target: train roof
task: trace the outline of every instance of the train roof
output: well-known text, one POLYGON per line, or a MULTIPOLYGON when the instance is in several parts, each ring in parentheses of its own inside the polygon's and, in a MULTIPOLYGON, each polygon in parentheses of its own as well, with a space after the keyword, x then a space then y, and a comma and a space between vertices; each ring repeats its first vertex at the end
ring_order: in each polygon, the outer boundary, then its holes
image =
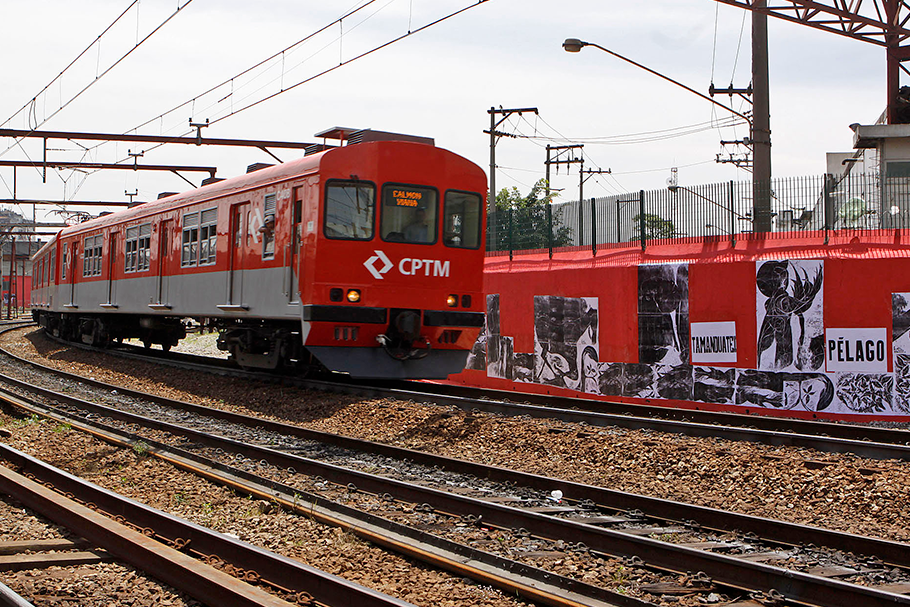
POLYGON ((407 136, 390 137, 393 133, 375 132, 366 137, 359 143, 354 143, 341 147, 334 147, 287 162, 254 170, 245 174, 221 180, 184 192, 175 194, 118 211, 63 229, 36 253, 35 257, 41 255, 59 239, 94 230, 113 224, 140 218, 163 211, 233 194, 254 188, 287 180, 297 176, 317 172, 322 161, 328 155, 343 154, 346 150, 355 147, 362 150, 362 146, 418 145, 431 146, 444 153, 463 158, 452 152, 441 148, 436 148, 432 139, 407 136))

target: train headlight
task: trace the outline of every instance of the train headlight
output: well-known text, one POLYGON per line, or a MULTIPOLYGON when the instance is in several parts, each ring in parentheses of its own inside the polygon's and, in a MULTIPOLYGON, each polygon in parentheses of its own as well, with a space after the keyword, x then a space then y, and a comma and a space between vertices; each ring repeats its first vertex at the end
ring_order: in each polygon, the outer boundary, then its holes
POLYGON ((361 294, 359 290, 355 289, 349 289, 346 296, 349 302, 354 303, 359 302, 361 298, 361 294))
POLYGON ((450 307, 456 307, 458 303, 458 296, 453 294, 450 294, 447 298, 447 305, 450 307))

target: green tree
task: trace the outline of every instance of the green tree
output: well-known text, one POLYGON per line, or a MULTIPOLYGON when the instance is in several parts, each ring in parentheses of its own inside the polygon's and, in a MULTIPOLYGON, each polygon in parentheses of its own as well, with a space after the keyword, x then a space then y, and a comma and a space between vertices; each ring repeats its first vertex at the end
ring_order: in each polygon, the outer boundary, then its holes
POLYGON ((495 228, 495 239, 491 241, 491 249, 496 251, 539 249, 547 248, 549 244, 550 220, 552 221, 552 245, 556 247, 570 245, 573 240, 573 232, 571 228, 562 225, 563 207, 551 207, 553 201, 559 194, 555 192, 547 193, 547 183, 545 179, 539 179, 526 196, 522 196, 517 187, 501 190, 496 194, 495 211, 489 219, 491 231, 495 228), (551 208, 551 218, 548 218, 547 207, 551 208))
POLYGON ((632 241, 639 241, 642 223, 644 225, 646 240, 655 239, 672 238, 677 236, 675 225, 672 221, 661 217, 658 215, 645 213, 644 215, 636 215, 632 218, 633 224, 633 230, 632 241))

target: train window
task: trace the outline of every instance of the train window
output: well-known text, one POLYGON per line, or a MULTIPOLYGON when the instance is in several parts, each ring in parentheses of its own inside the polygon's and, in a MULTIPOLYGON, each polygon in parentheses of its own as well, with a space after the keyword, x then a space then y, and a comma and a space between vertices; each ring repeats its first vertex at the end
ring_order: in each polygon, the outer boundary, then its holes
POLYGON ((214 208, 202 211, 199 234, 200 236, 200 252, 199 265, 215 264, 216 260, 217 240, 217 208, 214 208))
POLYGON ((199 217, 199 212, 185 214, 183 217, 182 248, 181 266, 192 266, 197 265, 198 253, 198 241, 199 231, 198 227, 199 217))
POLYGON ((55 272, 55 261, 56 251, 55 249, 51 249, 49 258, 50 264, 49 274, 48 279, 48 284, 54 283, 56 279, 55 272))
POLYGON ((148 270, 150 267, 150 256, 151 244, 150 240, 151 232, 151 223, 139 225, 139 230, 137 246, 137 262, 139 271, 148 270))
POLYGON ((272 193, 264 196, 264 216, 263 225, 259 230, 263 237, 263 242, 262 255, 263 259, 269 259, 274 258, 275 250, 275 235, 276 213, 276 194, 272 193))
POLYGON ((83 268, 83 276, 97 276, 101 275, 102 259, 102 251, 103 237, 100 235, 92 237, 86 237, 84 241, 83 268))
POLYGON ((375 205, 375 185, 365 182, 329 182, 326 187, 326 197, 324 219, 324 233, 326 237, 338 239, 369 240, 373 238, 375 205))
POLYGON ((138 226, 127 228, 125 239, 125 258, 124 272, 135 272, 138 268, 138 236, 139 230, 138 226))
POLYGON ((424 244, 431 244, 437 241, 437 190, 426 187, 409 186, 398 184, 384 184, 382 192, 381 236, 383 240, 424 244))
MULTIPOLYGON (((182 249, 181 265, 185 267, 190 266, 215 264, 217 245, 217 208, 201 211, 183 215, 182 249)), ((148 262, 148 251, 145 258, 148 262)), ((140 246, 142 242, 140 237, 140 246)))
POLYGON ((67 255, 68 243, 63 243, 62 248, 62 252, 61 275, 61 280, 66 280, 67 255))
POLYGON ((474 193, 449 190, 445 195, 443 226, 443 240, 446 246, 464 248, 478 248, 480 243, 482 208, 481 195, 474 193))

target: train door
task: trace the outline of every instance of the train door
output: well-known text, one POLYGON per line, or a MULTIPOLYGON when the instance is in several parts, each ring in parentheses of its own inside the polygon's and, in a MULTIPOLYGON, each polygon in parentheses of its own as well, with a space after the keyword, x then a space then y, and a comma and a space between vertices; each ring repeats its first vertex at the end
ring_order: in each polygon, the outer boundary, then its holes
POLYGON ((114 278, 116 263, 118 240, 118 232, 112 231, 109 237, 109 244, 108 265, 107 272, 108 276, 107 295, 107 303, 102 305, 102 307, 116 307, 117 305, 115 301, 116 297, 116 284, 114 278))
POLYGON ((288 257, 288 271, 290 279, 289 298, 289 303, 294 304, 298 304, 300 299, 299 292, 299 270, 298 265, 300 257, 300 249, 302 237, 302 192, 303 188, 294 188, 293 193, 293 209, 290 244, 290 254, 288 257))
POLYGON ((249 202, 231 206, 230 225, 231 246, 230 255, 230 267, 228 281, 228 303, 233 306, 243 307, 243 270, 248 246, 251 206, 249 202))
POLYGON ((164 219, 159 222, 158 231, 157 270, 156 300, 159 306, 167 306, 169 295, 168 290, 170 269, 167 262, 169 257, 170 248, 170 235, 173 228, 173 220, 169 219, 164 219))
POLYGON ((67 271, 70 273, 70 302, 63 307, 73 308, 77 308, 76 297, 76 290, 78 263, 78 239, 74 239, 71 243, 70 258, 67 263, 68 267, 67 271))

